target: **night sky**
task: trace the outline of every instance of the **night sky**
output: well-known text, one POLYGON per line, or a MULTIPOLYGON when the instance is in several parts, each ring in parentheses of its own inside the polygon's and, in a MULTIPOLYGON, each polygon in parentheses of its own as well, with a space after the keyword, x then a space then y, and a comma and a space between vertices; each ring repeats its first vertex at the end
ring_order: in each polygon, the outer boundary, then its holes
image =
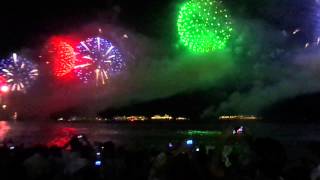
MULTIPOLYGON (((76 113, 89 111, 103 115, 130 114, 145 114, 166 113, 189 116, 195 119, 209 119, 222 114, 256 114, 276 119, 315 119, 319 113, 315 110, 304 111, 302 107, 320 107, 318 102, 320 89, 317 75, 320 69, 318 47, 304 48, 306 42, 314 42, 319 33, 320 24, 317 11, 320 7, 315 1, 287 0, 280 1, 274 0, 242 0, 238 1, 224 0, 225 7, 229 9, 235 23, 237 32, 234 36, 231 52, 227 55, 211 55, 203 57, 191 57, 183 55, 184 51, 176 47, 177 38, 176 27, 176 18, 179 6, 183 1, 164 0, 160 1, 140 0, 133 1, 121 0, 62 1, 62 0, 43 2, 30 1, 21 3, 15 0, 8 3, 1 2, 0 17, 1 26, 0 33, 0 57, 6 57, 13 52, 25 52, 32 57, 36 57, 49 37, 56 35, 72 34, 93 23, 103 27, 116 27, 128 32, 135 39, 125 48, 137 47, 138 43, 142 50, 137 50, 134 68, 130 69, 128 77, 133 84, 125 86, 120 82, 114 86, 111 95, 104 95, 98 102, 89 98, 80 100, 60 108, 55 107, 52 111, 44 112, 51 114, 70 112, 76 113), (299 33, 293 36, 292 32, 297 29, 301 29, 299 33), (224 59, 232 63, 221 63, 224 59), (121 86, 121 91, 115 88, 121 86), (115 103, 120 98, 121 103, 115 103), (145 74, 151 77, 146 79, 145 74)), ((43 88, 37 83, 38 91, 31 92, 32 97, 41 90, 42 97, 35 100, 35 104, 46 100, 49 104, 60 101, 45 88, 58 88, 54 85, 47 85, 43 88), (52 97, 47 101, 46 96, 52 97)), ((40 105, 34 105, 25 112, 33 111, 40 105)), ((87 96, 81 92, 78 96, 87 96)), ((29 97, 21 97, 24 101, 29 97)), ((23 107, 30 105, 21 103, 23 107)), ((35 58, 37 62, 41 61, 35 58)))
MULTIPOLYGON (((148 35, 156 37, 160 37, 160 31, 159 26, 169 20, 166 10, 175 10, 171 2, 167 0, 159 2, 155 1, 139 0, 134 2, 122 0, 118 1, 114 0, 105 0, 77 1, 73 0, 69 1, 58 0, 56 1, 41 2, 35 1, 22 2, 18 1, 8 1, 5 5, 1 6, 0 19, 2 23, 1 36, 3 43, 1 43, 1 54, 5 54, 19 48, 37 46, 47 39, 50 35, 73 31, 78 28, 88 23, 94 22, 109 23, 119 23, 148 35)), ((164 27, 160 29, 165 29, 168 27, 164 27)), ((175 11, 170 14, 174 15, 175 11)))

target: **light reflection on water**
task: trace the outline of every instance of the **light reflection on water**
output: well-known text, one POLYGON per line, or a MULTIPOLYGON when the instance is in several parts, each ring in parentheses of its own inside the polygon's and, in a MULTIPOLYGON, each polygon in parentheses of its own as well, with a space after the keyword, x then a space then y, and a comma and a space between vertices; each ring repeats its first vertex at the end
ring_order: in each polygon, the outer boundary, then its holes
POLYGON ((0 121, 0 141, 2 141, 6 138, 8 133, 11 129, 11 128, 8 122, 4 121, 0 121))
MULTIPOLYGON (((230 131, 229 127, 240 123, 238 123, 184 123, 63 123, 41 122, 10 122, 0 121, 0 141, 7 139, 11 139, 18 144, 22 143, 27 146, 37 144, 45 144, 51 146, 55 145, 60 146, 64 145, 73 136, 77 134, 85 134, 91 142, 98 141, 102 142, 109 141, 113 141, 119 144, 142 142, 145 144, 153 143, 158 144, 162 144, 177 140, 182 140, 191 136, 195 136, 204 141, 214 141, 214 136, 220 135, 219 130, 224 131, 230 131)), ((307 141, 311 140, 316 141, 320 141, 320 125, 316 124, 281 124, 257 122, 255 123, 242 123, 240 124, 248 128, 251 133, 255 136, 272 137, 282 141, 307 141)))
POLYGON ((18 144, 22 143, 26 146, 37 144, 44 144, 50 146, 63 146, 74 136, 80 134, 85 134, 90 142, 100 142, 113 141, 119 144, 135 143, 158 144, 158 143, 167 144, 168 142, 182 140, 191 136, 187 132, 194 129, 194 128, 198 130, 204 129, 206 134, 214 134, 207 131, 214 131, 207 128, 210 126, 196 127, 193 125, 188 124, 158 123, 109 123, 108 124, 102 123, 54 123, 50 122, 46 123, 42 122, 4 122, 7 126, 5 127, 11 127, 11 130, 3 133, 1 141, 4 139, 9 139, 18 144))
POLYGON ((60 127, 62 128, 57 128, 55 132, 56 134, 53 135, 51 139, 48 140, 47 145, 47 146, 52 147, 52 146, 63 147, 68 143, 73 136, 77 135, 77 129, 68 127, 60 127))

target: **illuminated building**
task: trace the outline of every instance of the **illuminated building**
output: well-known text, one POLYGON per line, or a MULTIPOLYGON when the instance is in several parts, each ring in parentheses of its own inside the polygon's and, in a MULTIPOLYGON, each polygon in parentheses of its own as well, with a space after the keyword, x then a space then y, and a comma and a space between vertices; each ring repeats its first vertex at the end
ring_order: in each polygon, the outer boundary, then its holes
POLYGON ((75 116, 71 117, 66 121, 70 122, 73 121, 77 121, 79 119, 75 116))
POLYGON ((144 116, 130 116, 126 118, 128 121, 145 121, 147 118, 144 116))
POLYGON ((113 117, 113 120, 118 121, 126 121, 127 119, 127 117, 125 116, 117 116, 113 117))
POLYGON ((173 117, 169 115, 165 114, 164 116, 159 115, 155 115, 150 118, 153 120, 173 120, 173 117))
POLYGON ((72 116, 68 118, 62 117, 57 118, 56 120, 61 122, 64 121, 70 122, 89 121, 106 121, 111 120, 117 122, 135 122, 139 121, 141 122, 151 120, 168 121, 172 120, 172 121, 176 120, 177 121, 183 121, 190 120, 186 117, 174 117, 167 114, 163 115, 155 115, 151 117, 149 117, 141 115, 121 116, 115 116, 110 119, 105 118, 97 116, 98 117, 84 117, 72 116))
POLYGON ((231 116, 221 116, 220 115, 219 120, 232 121, 242 120, 243 121, 251 121, 260 119, 259 117, 252 115, 233 115, 231 116))
POLYGON ((184 121, 189 119, 185 117, 184 117, 176 117, 176 120, 179 121, 184 121))
POLYGON ((104 119, 100 117, 96 117, 95 120, 98 121, 102 121, 104 119))
POLYGON ((113 120, 118 121, 132 121, 130 122, 135 121, 143 121, 147 120, 147 117, 143 116, 134 115, 130 116, 119 116, 113 117, 113 120))

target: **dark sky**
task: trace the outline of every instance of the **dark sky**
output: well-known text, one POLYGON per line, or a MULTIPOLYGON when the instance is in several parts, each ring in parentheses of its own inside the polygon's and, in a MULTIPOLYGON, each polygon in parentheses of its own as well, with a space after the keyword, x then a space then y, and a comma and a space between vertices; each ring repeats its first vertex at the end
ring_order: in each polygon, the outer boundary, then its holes
POLYGON ((120 0, 94 0, 86 1, 82 0, 78 1, 74 0, 68 1, 61 0, 39 1, 34 0, 23 2, 17 0, 2 2, 0 10, 0 21, 1 23, 0 38, 2 42, 0 45, 0 54, 4 55, 14 50, 25 47, 36 46, 42 43, 49 35, 56 34, 72 31, 76 28, 93 21, 97 21, 103 23, 119 23, 124 24, 129 27, 136 30, 152 36, 159 37, 159 28, 154 28, 160 23, 167 22, 168 11, 171 2, 167 0, 159 1, 138 0, 134 1, 120 0), (162 20, 156 20, 159 16, 162 20), (112 20, 115 15, 117 17, 112 20))
MULTIPOLYGON (((0 53, 4 54, 13 49, 20 48, 25 46, 37 44, 35 41, 42 40, 48 35, 66 31, 82 25, 93 20, 98 20, 108 22, 113 15, 118 14, 117 21, 150 36, 161 37, 166 31, 170 32, 170 27, 174 22, 174 18, 177 8, 177 4, 183 2, 182 0, 177 1, 165 0, 160 1, 140 0, 131 1, 125 0, 92 0, 88 1, 82 0, 79 1, 73 0, 66 1, 62 0, 40 1, 33 0, 21 2, 17 0, 1 2, 0 14, 1 28, 0 40, 2 40, 0 53)), ((313 21, 308 21, 302 20, 311 15, 312 7, 310 4, 311 0, 302 3, 296 0, 292 1, 284 0, 280 2, 273 0, 269 1, 263 0, 259 1, 251 0, 234 1, 226 0, 225 3, 235 16, 239 15, 254 19, 262 19, 277 27, 288 28, 293 28, 304 25, 309 28, 313 21)))

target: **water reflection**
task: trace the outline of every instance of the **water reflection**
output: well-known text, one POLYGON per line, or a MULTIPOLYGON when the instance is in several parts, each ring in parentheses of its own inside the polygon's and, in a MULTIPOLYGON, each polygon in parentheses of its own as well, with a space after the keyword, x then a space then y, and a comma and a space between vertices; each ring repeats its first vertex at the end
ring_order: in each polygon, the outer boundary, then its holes
POLYGON ((54 146, 59 147, 63 147, 69 142, 71 138, 77 134, 77 129, 75 128, 65 127, 63 127, 54 129, 56 131, 52 133, 55 135, 51 136, 54 138, 48 141, 47 146, 51 147, 54 146))
MULTIPOLYGON (((12 122, 0 121, 0 142, 8 140, 12 140, 16 144, 24 144, 26 147, 41 144, 49 146, 56 146, 63 147, 74 136, 80 134, 86 135, 91 143, 98 142, 112 141, 119 144, 131 144, 139 142, 147 143, 166 144, 171 140, 178 141, 183 140, 187 138, 194 137, 197 139, 205 141, 212 141, 212 137, 218 136, 222 133, 218 130, 222 130, 224 135, 227 132, 232 133, 232 129, 229 129, 230 124, 221 124, 217 127, 220 124, 204 123, 191 124, 185 123, 174 124, 172 123, 143 123, 139 124, 125 123, 64 123, 38 122, 12 122)), ((287 124, 284 126, 280 126, 276 123, 241 123, 256 137, 273 137, 282 141, 320 141, 320 126, 317 124, 287 124)))
POLYGON ((11 129, 11 128, 7 121, 0 121, 0 141, 3 141, 7 136, 7 135, 11 129))

